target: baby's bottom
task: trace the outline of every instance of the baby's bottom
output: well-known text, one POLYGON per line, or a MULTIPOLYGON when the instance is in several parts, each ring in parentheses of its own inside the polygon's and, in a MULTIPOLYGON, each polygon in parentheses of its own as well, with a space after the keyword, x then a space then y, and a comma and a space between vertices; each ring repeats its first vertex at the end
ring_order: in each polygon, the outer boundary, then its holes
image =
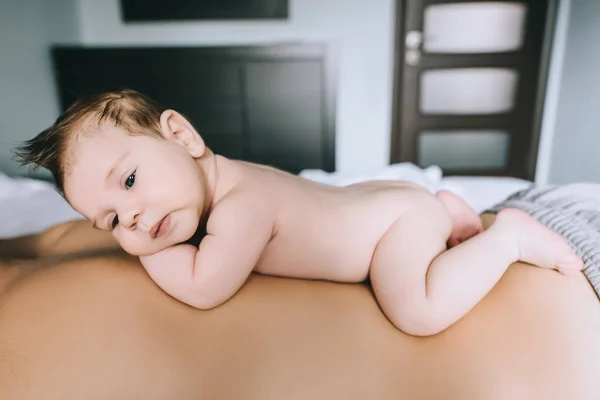
POLYGON ((521 261, 541 267, 559 270, 566 274, 574 274, 580 271, 583 265, 562 238, 519 210, 507 209, 499 213, 496 221, 489 229, 452 249, 446 251, 446 243, 453 229, 453 222, 443 204, 433 196, 424 193, 415 203, 418 207, 403 214, 381 239, 373 257, 370 273, 374 291, 383 310, 391 321, 400 329, 409 334, 424 336, 436 334, 450 326, 472 309, 494 286, 513 262, 521 261))
POLYGON ((483 227, 479 215, 463 200, 458 196, 450 191, 442 190, 435 195, 442 202, 449 214, 452 222, 452 229, 448 241, 448 247, 454 247, 476 235, 483 231, 483 227))

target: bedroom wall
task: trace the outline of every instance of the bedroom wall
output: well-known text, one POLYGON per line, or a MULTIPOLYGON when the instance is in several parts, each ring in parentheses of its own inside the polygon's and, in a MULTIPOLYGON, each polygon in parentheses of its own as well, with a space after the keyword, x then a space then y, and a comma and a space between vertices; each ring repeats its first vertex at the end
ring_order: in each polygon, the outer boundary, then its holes
POLYGON ((563 72, 561 81, 555 129, 551 155, 549 178, 550 183, 565 183, 577 181, 587 181, 600 182, 600 78, 598 74, 600 70, 600 54, 596 51, 600 30, 600 2, 596 0, 572 0, 566 42, 563 72))
POLYGON ((79 0, 82 43, 88 45, 236 45, 278 42, 303 41, 330 41, 338 47, 340 60, 340 74, 338 84, 338 95, 336 152, 337 170, 344 172, 362 172, 383 167, 389 162, 393 56, 394 0, 290 0, 290 20, 277 22, 204 22, 125 24, 120 20, 119 0, 79 0))
MULTIPOLYGON (((240 44, 306 40, 329 40, 339 46, 341 58, 337 123, 337 168, 344 172, 366 171, 384 166, 388 162, 391 107, 394 0, 331 0, 324 2, 317 0, 291 0, 291 19, 285 22, 181 23, 123 24, 119 17, 118 0, 20 0, 0 0, 0 113, 0 172, 20 175, 26 172, 11 161, 10 150, 16 142, 29 138, 52 122, 59 112, 48 53, 50 43, 78 43, 96 45, 240 44)), ((595 72, 600 64, 600 56, 591 51, 600 32, 593 22, 600 14, 600 3, 590 0, 560 0, 563 11, 562 33, 558 32, 554 50, 557 54, 550 72, 550 87, 538 164, 539 182, 564 182, 579 180, 600 181, 600 161, 596 162, 595 145, 600 143, 600 135, 596 135, 597 119, 594 105, 600 101, 600 83, 596 85, 595 72)))
POLYGON ((17 164, 12 161, 11 150, 16 142, 28 139, 53 122, 58 114, 59 109, 55 93, 48 49, 49 45, 54 42, 75 42, 78 38, 78 34, 76 0, 21 0, 17 1, 0 0, 0 67, 0 141, 0 172, 22 176, 27 170, 17 169, 17 164))

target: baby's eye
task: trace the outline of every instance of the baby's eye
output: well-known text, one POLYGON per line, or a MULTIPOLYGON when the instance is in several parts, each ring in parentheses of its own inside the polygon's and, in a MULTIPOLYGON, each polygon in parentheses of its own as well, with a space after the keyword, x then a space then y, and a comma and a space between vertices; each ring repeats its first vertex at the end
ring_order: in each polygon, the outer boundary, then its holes
POLYGON ((118 215, 115 215, 115 216, 111 222, 111 228, 113 229, 117 226, 119 222, 118 217, 118 215))
POLYGON ((136 172, 133 172, 127 179, 125 183, 125 185, 126 189, 130 189, 134 185, 135 181, 135 176, 136 172))

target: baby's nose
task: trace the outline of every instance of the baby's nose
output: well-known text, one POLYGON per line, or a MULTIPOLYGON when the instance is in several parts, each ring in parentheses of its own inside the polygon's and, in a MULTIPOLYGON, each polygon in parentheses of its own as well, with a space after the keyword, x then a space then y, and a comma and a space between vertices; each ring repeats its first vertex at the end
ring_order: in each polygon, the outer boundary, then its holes
POLYGON ((139 213, 129 213, 121 216, 121 220, 120 222, 123 226, 125 228, 129 230, 135 230, 137 226, 139 217, 139 213))

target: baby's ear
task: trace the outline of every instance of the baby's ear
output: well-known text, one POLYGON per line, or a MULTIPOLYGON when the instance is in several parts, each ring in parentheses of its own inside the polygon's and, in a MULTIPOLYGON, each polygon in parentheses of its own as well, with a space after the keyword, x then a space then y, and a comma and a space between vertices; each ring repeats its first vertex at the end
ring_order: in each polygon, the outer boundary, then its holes
POLYGON ((173 110, 166 110, 161 115, 160 120, 160 124, 163 137, 168 140, 172 140, 185 147, 193 157, 198 158, 202 156, 206 149, 204 141, 187 119, 177 112, 173 110))

